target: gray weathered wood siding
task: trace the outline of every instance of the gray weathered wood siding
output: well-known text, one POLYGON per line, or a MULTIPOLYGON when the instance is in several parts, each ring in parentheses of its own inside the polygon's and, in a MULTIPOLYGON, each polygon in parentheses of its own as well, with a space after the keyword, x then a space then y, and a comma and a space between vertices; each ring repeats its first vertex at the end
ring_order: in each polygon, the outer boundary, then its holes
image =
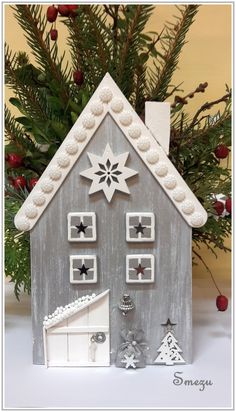
POLYGON ((120 340, 119 330, 126 325, 132 327, 142 327, 150 349, 147 353, 147 362, 152 364, 157 355, 157 351, 164 333, 161 323, 165 323, 168 317, 176 324, 175 334, 187 363, 191 362, 192 332, 192 294, 191 229, 183 219, 127 140, 108 114, 76 164, 71 171, 31 233, 32 297, 33 349, 33 361, 37 364, 44 364, 42 325, 44 316, 53 312, 57 306, 63 306, 85 294, 98 293, 110 288, 111 358, 113 363, 120 340), (132 194, 128 195, 116 192, 110 205, 102 192, 88 196, 91 181, 80 176, 80 172, 91 166, 86 151, 102 155, 108 141, 115 154, 126 152, 130 153, 127 165, 140 173, 127 181, 132 194), (125 221, 125 212, 154 212, 156 221, 156 240, 151 243, 134 244, 126 242, 125 221), (67 241, 67 213, 82 211, 95 211, 97 216, 97 226, 98 240, 94 243, 72 243, 67 241), (126 254, 150 253, 155 255, 155 284, 125 284, 125 262, 126 254), (96 254, 98 259, 98 282, 90 285, 71 285, 69 279, 69 255, 78 253, 83 254, 96 254), (137 308, 125 319, 117 307, 123 292, 129 292, 137 308))

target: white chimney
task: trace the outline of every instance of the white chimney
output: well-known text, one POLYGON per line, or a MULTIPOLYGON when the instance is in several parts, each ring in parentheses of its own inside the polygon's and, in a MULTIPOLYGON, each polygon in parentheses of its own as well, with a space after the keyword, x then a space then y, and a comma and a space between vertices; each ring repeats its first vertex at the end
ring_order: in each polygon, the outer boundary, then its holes
POLYGON ((162 147, 168 156, 169 151, 170 133, 170 103, 164 102, 145 102, 145 123, 148 128, 158 142, 162 147))

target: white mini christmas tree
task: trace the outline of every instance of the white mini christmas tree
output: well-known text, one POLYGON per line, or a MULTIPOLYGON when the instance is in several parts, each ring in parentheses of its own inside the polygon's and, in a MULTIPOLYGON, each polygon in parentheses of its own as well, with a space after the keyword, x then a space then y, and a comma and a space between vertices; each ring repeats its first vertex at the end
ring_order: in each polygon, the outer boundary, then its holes
POLYGON ((178 341, 176 339, 171 331, 168 331, 163 340, 162 341, 162 345, 159 347, 158 352, 160 352, 155 360, 155 363, 169 365, 180 364, 184 364, 185 362, 181 355, 182 351, 178 345, 177 344, 178 341))

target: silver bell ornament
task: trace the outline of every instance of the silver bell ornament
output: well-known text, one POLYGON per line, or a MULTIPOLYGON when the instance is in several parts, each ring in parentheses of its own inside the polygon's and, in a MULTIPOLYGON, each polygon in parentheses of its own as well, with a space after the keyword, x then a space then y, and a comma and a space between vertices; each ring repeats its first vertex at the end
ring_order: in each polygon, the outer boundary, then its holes
POLYGON ((128 313, 129 312, 135 308, 135 307, 134 303, 129 294, 124 294, 120 300, 119 308, 124 316, 126 316, 128 313))

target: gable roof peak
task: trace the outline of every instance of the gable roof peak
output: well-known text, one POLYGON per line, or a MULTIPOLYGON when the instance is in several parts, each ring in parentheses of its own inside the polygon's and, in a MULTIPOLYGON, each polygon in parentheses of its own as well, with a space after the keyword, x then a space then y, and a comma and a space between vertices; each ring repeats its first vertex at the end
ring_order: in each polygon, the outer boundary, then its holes
POLYGON ((125 136, 149 170, 171 200, 174 205, 188 224, 193 227, 200 227, 204 225, 207 219, 207 213, 168 158, 165 152, 134 110, 112 78, 107 72, 86 106, 64 140, 37 183, 25 201, 15 217, 15 225, 19 231, 26 231, 32 229, 62 184, 64 180, 82 153, 103 120, 108 113, 110 114, 125 136))

